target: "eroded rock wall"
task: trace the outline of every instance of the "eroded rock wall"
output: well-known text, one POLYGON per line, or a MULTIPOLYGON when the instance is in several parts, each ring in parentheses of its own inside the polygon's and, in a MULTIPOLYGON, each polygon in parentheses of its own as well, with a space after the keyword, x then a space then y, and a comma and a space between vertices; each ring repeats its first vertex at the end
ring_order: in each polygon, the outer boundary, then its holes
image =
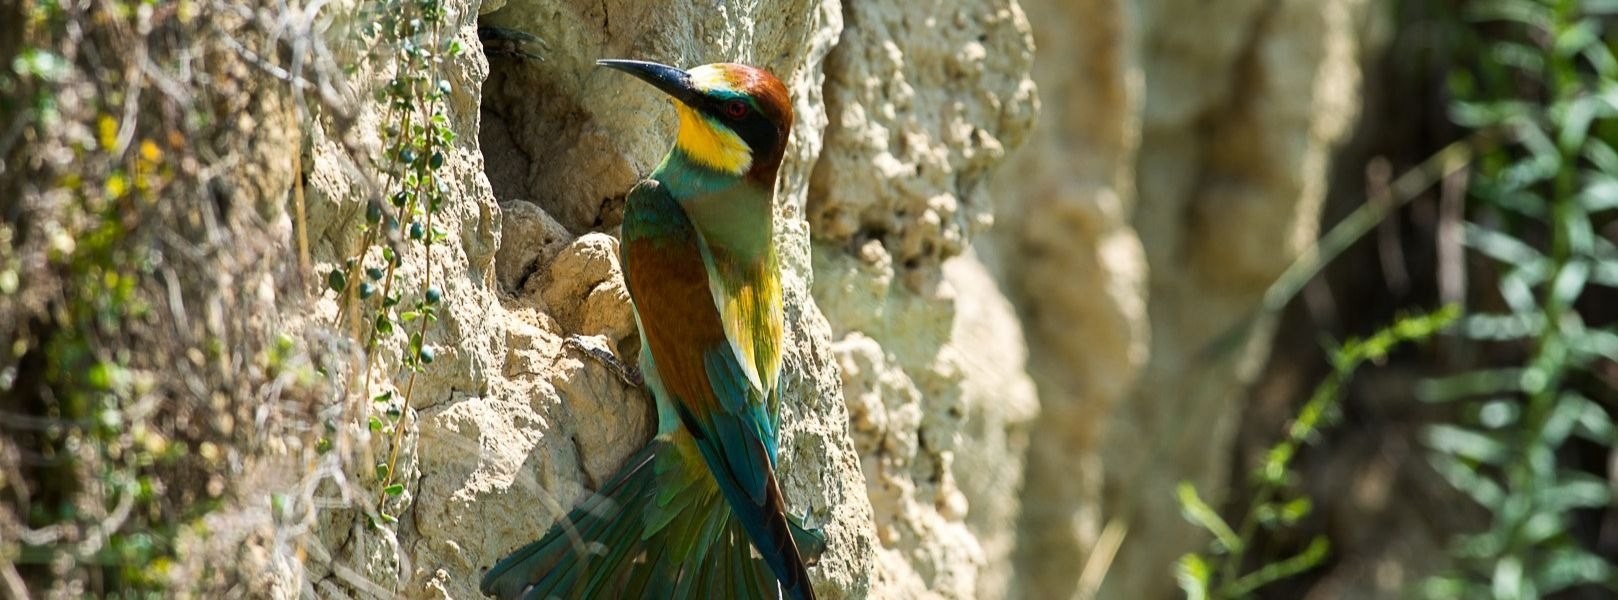
MULTIPOLYGON (((409 10, 444 10, 444 19, 393 48, 351 18, 369 3, 348 1, 259 10, 216 6, 207 64, 230 71, 203 98, 222 116, 217 164, 181 163, 210 177, 199 211, 218 207, 229 219, 191 223, 213 237, 221 227, 256 235, 217 237, 180 264, 218 269, 167 292, 171 309, 188 301, 210 332, 241 330, 237 352, 169 352, 228 380, 272 330, 300 340, 309 377, 336 388, 331 401, 294 420, 244 386, 259 419, 302 429, 276 461, 228 465, 243 493, 189 540, 207 553, 242 559, 246 592, 280 597, 475 598, 483 569, 537 536, 648 440, 655 425, 649 397, 568 339, 623 358, 639 350, 617 246, 625 192, 665 154, 675 129, 667 99, 631 78, 593 67, 597 58, 639 58, 686 66, 729 60, 765 65, 790 85, 797 121, 776 194, 788 316, 780 474, 789 505, 830 534, 829 552, 812 571, 821 598, 1171 597, 1171 561, 1200 540, 1179 516, 1172 488, 1185 479, 1218 496, 1243 387, 1268 341, 1265 329, 1227 349, 1213 343, 1253 311, 1266 287, 1313 238, 1330 152, 1355 116, 1362 0, 673 0, 426 0, 409 10), (365 240, 369 203, 391 199, 389 132, 420 108, 386 104, 388 81, 404 74, 440 90, 447 140, 430 186, 444 201, 428 218, 431 243, 365 240), (356 304, 327 275, 385 265, 384 246, 401 252, 388 286, 438 295, 435 319, 404 320, 365 347, 374 312, 344 313, 356 304), (394 65, 442 37, 468 50, 401 74, 394 65), (534 41, 484 55, 479 25, 527 33, 534 41), (415 368, 402 359, 416 331, 432 357, 415 368), (310 52, 323 34, 341 57, 310 52), (307 237, 310 265, 290 246, 307 237)), ((76 154, 61 151, 50 169, 68 171, 76 154)), ((162 139, 173 148, 208 140, 162 139)), ((214 410, 218 422, 250 421, 214 410)))
POLYGON ((1038 407, 1026 370, 1021 327, 999 288, 968 244, 994 221, 988 178, 1028 133, 1037 110, 1036 90, 1028 76, 1033 51, 1028 22, 1015 2, 1007 0, 849 3, 844 6, 845 28, 827 63, 826 103, 831 125, 810 185, 809 216, 815 238, 814 297, 830 321, 855 443, 861 456, 881 547, 876 557, 887 584, 875 597, 912 597, 921 592, 947 598, 1004 597, 1018 498, 1026 430, 1038 407))
MULTIPOLYGON (((972 597, 990 555, 1003 566, 1015 507, 996 486, 1016 485, 1021 424, 1033 413, 1032 387, 1022 375, 1020 335, 1007 305, 974 261, 943 270, 941 261, 964 250, 966 236, 987 224, 984 177, 1026 130, 1033 114, 1027 26, 1011 2, 853 5, 795 0, 749 4, 517 1, 482 6, 482 24, 523 31, 542 40, 533 57, 468 55, 447 71, 455 92, 447 111, 459 136, 446 168, 453 191, 443 212, 447 234, 430 260, 407 254, 399 271, 407 288, 428 276, 443 283, 445 309, 424 337, 441 355, 419 375, 403 429, 401 520, 396 541, 364 531, 356 512, 330 511, 321 526, 322 558, 307 577, 318 586, 397 591, 408 597, 474 597, 480 571, 545 528, 650 437, 649 400, 563 340, 575 334, 621 356, 633 356, 637 346, 615 247, 623 193, 667 151, 675 123, 665 99, 629 78, 592 67, 598 57, 631 57, 684 65, 726 60, 760 64, 783 76, 795 94, 795 135, 777 192, 789 321, 781 469, 788 502, 826 527, 831 551, 813 571, 821 597, 972 597), (858 284, 899 289, 903 307, 876 296, 827 319, 810 293, 812 271, 806 201, 823 208, 875 193, 899 211, 889 224, 922 223, 917 232, 881 241, 908 248, 901 271, 924 286, 900 289, 893 270, 858 284), (913 340, 908 330, 882 329, 865 348, 911 395, 896 399, 910 417, 879 433, 899 445, 896 453, 858 445, 850 436, 844 394, 889 396, 890 389, 841 373, 857 314, 903 314, 936 334, 913 340), (936 172, 921 187, 859 179, 809 184, 831 155, 845 173, 872 170, 888 154, 936 172), (849 109, 885 107, 890 137, 857 144, 849 109), (976 443, 994 466, 956 481, 952 455, 962 443, 976 443), (995 360, 974 364, 949 345, 955 331, 1005 350, 995 360), (984 497, 978 523, 989 552, 967 524, 968 492, 984 497), (835 95, 842 125, 823 143, 828 119, 822 92, 835 95), (874 59, 893 31, 903 31, 900 54, 874 59), (945 279, 970 281, 959 311, 945 279), (868 490, 907 489, 887 496, 874 517, 868 490), (907 88, 876 89, 872 81, 905 76, 907 88), (388 561, 394 542, 406 561, 388 561), (1006 409, 986 401, 1004 395, 1006 409), (348 573, 381 587, 358 585, 348 573), (958 91, 986 89, 962 99, 958 91)), ((317 136, 312 191, 319 267, 327 269, 355 250, 354 222, 364 205, 342 173, 341 148, 317 136)), ((451 2, 460 36, 473 45, 473 5, 451 2)), ((855 256, 824 241, 815 258, 848 264, 855 256)), ((385 365, 378 385, 410 379, 394 365, 385 365)))
MULTIPOLYGON (((666 152, 675 123, 665 99, 630 78, 593 68, 598 57, 640 58, 687 66, 722 60, 758 63, 783 76, 792 89, 797 121, 777 193, 789 322, 782 480, 790 505, 828 528, 831 551, 813 572, 822 597, 1066 597, 1104 580, 1103 597, 1163 597, 1173 588, 1169 563, 1197 539, 1173 506, 1172 485, 1185 478, 1218 489, 1238 390, 1266 336, 1221 360, 1202 362, 1202 349, 1254 307, 1263 288, 1312 237, 1328 151, 1353 115, 1356 2, 1319 6, 1299 0, 1251 1, 1228 11, 1174 0, 1027 0, 1013 0, 681 2, 511 0, 482 4, 449 2, 462 40, 476 48, 476 21, 535 35, 532 56, 470 54, 448 67, 451 124, 460 135, 448 160, 447 236, 430 260, 408 254, 400 271, 407 285, 442 281, 446 308, 425 337, 443 353, 421 374, 404 423, 402 518, 394 541, 367 532, 357 512, 330 511, 320 529, 326 564, 309 569, 318 586, 359 588, 348 571, 408 597, 474 597, 480 571, 545 529, 649 438, 654 423, 648 397, 563 340, 575 335, 621 357, 638 350, 615 244, 625 191, 666 152), (1115 560, 1089 564, 1100 531, 1109 520, 1129 524, 1115 560)), ((317 262, 328 268, 351 252, 363 204, 337 158, 342 148, 316 131, 310 182, 317 262)), ((407 381, 398 364, 384 364, 376 383, 407 381)), ((379 130, 374 107, 358 118, 379 130)), ((360 69, 373 86, 388 74, 360 69)))

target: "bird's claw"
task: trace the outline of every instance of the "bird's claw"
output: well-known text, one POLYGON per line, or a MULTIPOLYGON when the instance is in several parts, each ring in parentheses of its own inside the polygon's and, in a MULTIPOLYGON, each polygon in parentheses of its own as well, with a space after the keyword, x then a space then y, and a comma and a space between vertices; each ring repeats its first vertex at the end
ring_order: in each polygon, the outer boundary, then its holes
POLYGON ((627 385, 636 388, 644 387, 644 379, 639 369, 625 363, 608 350, 586 342, 586 337, 574 334, 565 339, 564 345, 579 351, 593 358, 605 366, 627 385))

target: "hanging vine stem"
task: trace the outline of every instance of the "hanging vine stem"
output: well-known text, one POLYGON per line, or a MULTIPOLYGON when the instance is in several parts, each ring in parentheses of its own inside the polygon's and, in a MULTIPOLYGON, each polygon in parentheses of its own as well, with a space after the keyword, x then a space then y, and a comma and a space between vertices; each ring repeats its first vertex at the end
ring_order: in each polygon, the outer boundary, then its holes
MULTIPOLYGON (((415 171, 413 180, 407 178, 406 183, 410 190, 408 238, 422 241, 424 271, 420 297, 414 310, 400 315, 403 320, 419 319, 417 330, 408 340, 404 362, 410 368, 398 414, 388 437, 389 451, 388 460, 377 467, 381 488, 379 507, 390 497, 402 494, 402 485, 394 483, 403 435, 417 378, 423 368, 434 360, 434 351, 425 342, 428 324, 436 319, 436 310, 442 295, 432 284, 432 245, 448 236, 434 228, 433 216, 441 207, 444 186, 437 172, 445 165, 444 147, 454 139, 442 111, 442 100, 452 91, 448 81, 439 78, 443 57, 435 53, 420 53, 421 44, 412 48, 430 65, 431 79, 436 85, 424 93, 412 93, 411 100, 417 104, 415 112, 421 115, 420 138, 411 143, 421 142, 422 154, 407 162, 415 171), (422 210, 422 220, 418 223, 414 218, 418 210, 422 210)), ((443 10, 440 0, 419 0, 423 20, 431 23, 430 45, 435 49, 439 46, 442 34, 443 10)), ((444 49, 449 55, 458 54, 459 44, 453 41, 444 49)), ((412 92, 417 92, 421 77, 412 80, 412 92)))
POLYGON ((377 101, 387 103, 383 135, 386 145, 383 182, 384 198, 367 201, 364 231, 357 255, 329 273, 326 284, 341 297, 337 323, 363 342, 366 358, 361 387, 370 407, 384 406, 391 426, 375 413, 366 417, 370 432, 384 436, 386 460, 375 464, 375 474, 381 491, 373 521, 397 522, 382 508, 389 498, 403 494, 403 485, 395 482, 403 435, 418 374, 435 359, 433 349, 424 342, 429 322, 434 321, 443 294, 433 284, 433 243, 446 239, 448 234, 435 228, 433 216, 444 200, 445 185, 438 173, 446 164, 446 148, 456 139, 444 111, 444 101, 453 89, 441 75, 443 61, 465 51, 458 39, 443 39, 445 12, 442 0, 378 0, 362 34, 379 42, 372 47, 389 49, 394 75, 377 94, 377 101), (396 321, 419 321, 403 350, 399 362, 410 371, 401 394, 393 387, 373 396, 372 380, 382 340, 394 333, 396 321), (403 298, 396 282, 406 249, 401 243, 421 241, 423 278, 419 297, 410 310, 394 315, 403 298), (383 266, 366 266, 366 257, 380 244, 383 266), (381 294, 378 304, 371 303, 379 285, 381 294))

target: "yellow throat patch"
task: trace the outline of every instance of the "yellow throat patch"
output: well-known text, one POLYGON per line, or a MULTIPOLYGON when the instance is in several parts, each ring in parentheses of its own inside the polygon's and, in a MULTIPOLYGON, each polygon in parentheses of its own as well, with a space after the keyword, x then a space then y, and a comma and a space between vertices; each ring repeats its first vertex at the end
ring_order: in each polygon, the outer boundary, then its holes
POLYGON ((751 165, 751 151, 744 141, 733 132, 677 100, 674 104, 679 118, 676 145, 692 160, 707 167, 734 175, 744 174, 751 165))

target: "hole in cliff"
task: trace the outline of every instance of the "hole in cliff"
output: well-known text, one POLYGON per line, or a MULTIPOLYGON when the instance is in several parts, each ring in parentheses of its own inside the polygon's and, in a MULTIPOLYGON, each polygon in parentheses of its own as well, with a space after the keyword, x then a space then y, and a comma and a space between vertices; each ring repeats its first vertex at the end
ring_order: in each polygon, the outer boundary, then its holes
POLYGON ((552 172, 566 161, 566 154, 556 148, 556 140, 566 137, 567 117, 579 110, 552 80, 557 76, 547 46, 521 24, 488 25, 489 18, 509 11, 505 10, 481 18, 478 33, 490 71, 483 84, 478 137, 484 156, 484 169, 493 193, 502 210, 501 248, 496 257, 498 278, 503 291, 515 298, 524 296, 528 282, 536 277, 544 278, 551 259, 576 236, 590 229, 596 217, 594 207, 568 211, 565 192, 557 191, 566 184, 554 181, 552 172))
POLYGON ((520 200, 536 205, 573 235, 608 230, 619 223, 606 200, 627 190, 631 173, 624 162, 621 136, 611 134, 601 115, 602 105, 613 105, 613 98, 602 98, 602 77, 593 69, 593 62, 542 38, 558 35, 532 0, 511 0, 506 6, 479 19, 479 33, 490 70, 483 86, 479 140, 485 155, 485 170, 496 197, 502 204, 520 200))
MULTIPOLYGON (((558 293, 566 295, 578 281, 552 281, 553 277, 581 277, 554 269, 557 261, 580 236, 592 232, 614 233, 622 219, 624 200, 633 172, 625 161, 621 136, 611 135, 598 112, 614 99, 603 97, 591 57, 576 56, 580 50, 557 47, 554 22, 568 22, 568 18, 529 0, 508 0, 504 7, 479 18, 479 36, 489 69, 482 87, 479 140, 484 155, 486 176, 502 211, 501 247, 496 259, 496 276, 503 293, 500 300, 512 308, 536 308, 546 316, 540 324, 562 335, 594 335, 601 332, 585 315, 603 308, 584 302, 560 302, 558 293)), ((610 340, 618 357, 638 357, 638 340, 633 336, 610 340)))
POLYGON ((512 84, 512 73, 528 68, 526 63, 534 59, 518 53, 508 35, 496 29, 480 27, 479 32, 489 65, 489 77, 484 81, 480 117, 479 142, 485 157, 485 171, 497 200, 502 203, 517 200, 533 202, 529 189, 528 174, 532 169, 530 156, 521 146, 515 136, 525 116, 506 91, 512 84))

